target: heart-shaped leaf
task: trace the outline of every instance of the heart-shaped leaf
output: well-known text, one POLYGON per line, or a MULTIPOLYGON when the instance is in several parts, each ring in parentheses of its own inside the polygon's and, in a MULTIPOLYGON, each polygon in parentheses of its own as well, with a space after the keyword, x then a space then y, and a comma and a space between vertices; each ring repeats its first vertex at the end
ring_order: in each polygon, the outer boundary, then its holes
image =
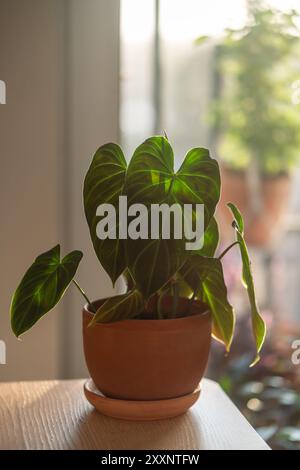
POLYGON ((172 183, 174 175, 174 159, 172 147, 166 138, 162 136, 155 136, 149 138, 136 149, 128 166, 126 185, 126 193, 128 197, 128 205, 136 203, 150 204, 166 202, 170 200, 169 196, 172 188, 172 183))
POLYGON ((99 148, 96 152, 85 178, 83 192, 85 213, 92 241, 97 257, 114 284, 126 267, 126 262, 124 240, 119 239, 118 232, 119 225, 118 220, 119 197, 123 192, 127 165, 122 151, 120 147, 112 142, 99 148), (97 225, 102 217, 97 215, 97 208, 105 203, 114 205, 116 217, 115 222, 110 221, 110 228, 115 229, 116 233, 115 239, 110 238, 100 239, 97 235, 97 225))
POLYGON ((224 279, 222 265, 219 259, 211 258, 207 258, 197 255, 189 257, 189 263, 186 263, 181 270, 181 275, 196 294, 198 298, 208 305, 213 317, 213 333, 216 339, 217 339, 225 344, 227 351, 229 351, 231 344, 234 330, 235 318, 233 309, 227 298, 227 290, 224 279))
POLYGON ((251 270, 251 265, 247 248, 244 238, 243 228, 244 230, 244 224, 242 216, 238 208, 233 203, 227 203, 228 206, 234 217, 234 227, 236 230, 236 237, 239 244, 243 268, 242 277, 242 281, 247 290, 248 295, 251 308, 252 322, 252 327, 255 340, 257 353, 256 357, 251 365, 255 365, 260 359, 259 353, 263 345, 266 333, 266 326, 264 321, 260 314, 257 304, 252 273, 251 270))
MULTIPOLYGON (((127 170, 125 192, 128 196, 128 204, 145 204, 148 208, 152 204, 166 204, 170 206, 175 203, 181 205, 183 215, 183 205, 188 204, 193 206, 193 223, 196 218, 196 204, 204 204, 204 226, 207 228, 213 216, 220 193, 220 178, 218 165, 216 161, 211 159, 206 149, 198 148, 189 151, 179 171, 175 174, 173 151, 167 139, 161 136, 156 136, 148 139, 136 149, 127 170)), ((161 232, 157 240, 153 239, 128 241, 127 246, 127 251, 129 263, 129 268, 141 292, 147 298, 165 284, 175 273, 185 261, 187 254, 184 235, 177 240, 172 232, 169 239, 163 239, 161 232)), ((216 237, 216 225, 214 223, 210 233, 216 237)))
POLYGON ((37 257, 32 265, 25 274, 14 294, 10 310, 12 330, 17 337, 32 327, 40 318, 54 307, 60 300, 75 274, 83 254, 79 251, 74 251, 70 253, 61 260, 60 257, 60 246, 58 245, 37 257))
POLYGON ((97 311, 94 316, 90 324, 91 326, 97 323, 103 323, 114 322, 127 319, 134 318, 143 310, 144 306, 144 300, 142 295, 139 291, 135 290, 129 292, 125 294, 115 296, 110 298, 105 301, 97 311))
MULTIPOLYGON (((175 202, 172 193, 172 188, 174 176, 174 164, 173 151, 167 139, 161 136, 156 136, 148 139, 136 149, 127 170, 125 191, 128 196, 128 204, 142 204, 146 206, 149 214, 151 205, 165 203, 170 205, 175 202)), ((127 240, 127 249, 129 268, 139 289, 147 299, 157 290, 162 287, 179 268, 183 262, 185 257, 184 240, 172 238, 172 232, 169 240, 163 239, 160 232, 158 239, 127 240)), ((144 221, 149 224, 150 216, 144 221)))
POLYGON ((194 148, 188 152, 182 165, 176 174, 172 190, 175 200, 181 204, 204 204, 204 228, 207 228, 213 215, 220 196, 220 175, 218 162, 210 157, 208 149, 203 148, 194 148))

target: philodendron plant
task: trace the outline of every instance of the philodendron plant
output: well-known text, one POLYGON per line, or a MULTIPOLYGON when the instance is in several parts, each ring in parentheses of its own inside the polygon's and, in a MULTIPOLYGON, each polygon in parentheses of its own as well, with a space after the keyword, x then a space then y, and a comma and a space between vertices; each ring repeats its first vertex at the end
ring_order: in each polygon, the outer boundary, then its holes
MULTIPOLYGON (((83 197, 85 213, 92 241, 97 257, 114 284, 121 275, 126 279, 127 293, 109 298, 97 309, 79 286, 74 277, 82 256, 81 251, 74 251, 61 259, 59 245, 38 256, 24 276, 13 297, 11 307, 11 324, 15 335, 19 336, 33 326, 39 319, 56 305, 72 282, 76 285, 89 304, 89 309, 95 313, 91 324, 137 318, 144 318, 150 302, 156 304, 154 318, 161 319, 191 314, 191 309, 184 312, 177 312, 178 296, 190 298, 190 304, 198 299, 206 304, 212 315, 214 337, 223 343, 228 351, 232 341, 235 322, 234 310, 227 298, 227 289, 223 277, 222 258, 235 244, 240 250, 243 268, 242 278, 249 297, 252 319, 252 325, 257 353, 254 363, 258 360, 265 335, 265 325, 257 306, 249 257, 243 234, 243 219, 238 209, 232 204, 227 204, 233 215, 233 228, 236 239, 223 253, 215 257, 219 239, 218 226, 214 215, 220 194, 220 177, 218 164, 205 148, 194 148, 188 152, 179 170, 175 173, 173 150, 167 138, 162 136, 154 136, 142 143, 135 151, 128 165, 118 144, 110 143, 102 146, 96 151, 84 181, 83 197), (125 197, 129 206, 137 208, 142 204, 148 208, 153 205, 191 205, 193 222, 199 215, 195 208, 201 204, 204 209, 204 231, 202 247, 196 250, 187 250, 185 234, 180 238, 171 235, 169 239, 163 238, 161 228, 157 237, 147 238, 141 233, 133 239, 124 237, 124 227, 120 231, 120 198, 125 197), (108 205, 115 207, 115 215, 110 217, 107 237, 98 237, 99 222, 108 223, 99 207, 108 207, 108 205), (167 294, 173 297, 172 312, 164 312, 162 299, 167 294)), ((141 225, 141 218, 130 218, 136 229, 141 225)))

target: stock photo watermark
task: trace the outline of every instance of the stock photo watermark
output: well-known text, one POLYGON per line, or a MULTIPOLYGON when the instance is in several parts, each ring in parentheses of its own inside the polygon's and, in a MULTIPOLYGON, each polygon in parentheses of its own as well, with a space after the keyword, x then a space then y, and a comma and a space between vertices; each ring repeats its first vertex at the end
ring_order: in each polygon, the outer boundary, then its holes
POLYGON ((6 104, 6 83, 2 80, 0 80, 0 104, 6 104))
POLYGON ((131 239, 135 240, 139 239, 146 240, 150 239, 154 240, 163 239, 183 239, 188 240, 185 244, 185 250, 198 250, 203 247, 204 237, 204 204, 184 204, 183 207, 179 204, 175 203, 171 205, 165 203, 159 204, 150 204, 150 208, 143 204, 133 204, 128 206, 127 196, 120 196, 118 210, 111 203, 106 203, 99 205, 95 214, 103 218, 97 223, 96 230, 97 237, 102 240, 109 239, 131 239))
MULTIPOLYGON (((5 365, 6 363, 6 343, 2 340, 0 340, 0 365, 5 365)), ((4 81, 2 80, 0 80, 0 104, 6 104, 6 85, 4 81)))
POLYGON ((294 340, 291 346, 291 348, 295 351, 292 353, 291 360, 294 365, 300 365, 300 339, 296 339, 298 340, 294 340))
POLYGON ((6 345, 5 341, 1 340, 0 341, 0 365, 6 365, 6 345))

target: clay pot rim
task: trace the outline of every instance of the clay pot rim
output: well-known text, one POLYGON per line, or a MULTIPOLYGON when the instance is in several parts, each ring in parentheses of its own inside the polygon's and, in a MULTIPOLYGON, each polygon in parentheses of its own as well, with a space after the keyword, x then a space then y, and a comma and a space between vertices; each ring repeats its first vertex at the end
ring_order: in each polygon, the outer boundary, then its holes
MULTIPOLYGON (((211 320, 211 313, 209 309, 205 311, 200 313, 174 318, 152 319, 130 319, 122 320, 114 322, 106 323, 99 323, 93 326, 93 328, 100 328, 131 329, 144 329, 145 325, 149 329, 161 330, 168 329, 180 329, 186 327, 190 327, 190 322, 197 321, 201 320, 202 323, 206 323, 211 320)), ((83 314, 91 319, 93 318, 94 313, 89 310, 87 302, 83 307, 83 314)), ((92 301, 92 303, 104 302, 107 298, 92 301)))

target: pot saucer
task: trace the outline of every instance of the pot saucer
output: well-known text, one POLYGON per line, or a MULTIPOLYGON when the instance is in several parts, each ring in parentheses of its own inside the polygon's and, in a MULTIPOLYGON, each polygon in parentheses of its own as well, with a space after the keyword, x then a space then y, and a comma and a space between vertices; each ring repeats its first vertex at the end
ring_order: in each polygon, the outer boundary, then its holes
POLYGON ((149 421, 170 418, 183 414, 196 402, 200 394, 200 386, 194 392, 180 397, 169 399, 149 401, 122 400, 105 397, 96 387, 91 378, 84 383, 84 392, 87 399, 98 411, 104 415, 115 418, 133 421, 149 421))

